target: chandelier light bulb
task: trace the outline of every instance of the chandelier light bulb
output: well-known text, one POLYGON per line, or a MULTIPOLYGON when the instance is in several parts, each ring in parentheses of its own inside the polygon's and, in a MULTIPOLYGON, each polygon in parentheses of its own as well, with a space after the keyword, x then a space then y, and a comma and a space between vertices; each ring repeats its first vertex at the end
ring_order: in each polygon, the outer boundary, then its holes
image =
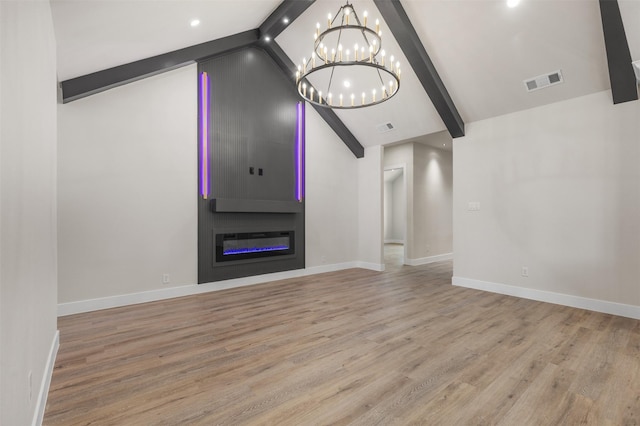
POLYGON ((355 98, 355 96, 352 92, 351 97, 351 106, 355 106, 354 102, 355 98))
POLYGON ((319 103, 322 103, 322 91, 318 91, 319 103))
POLYGON ((312 87, 314 86, 310 87, 310 98, 312 102, 314 98, 314 87, 312 87))
POLYGON ((376 102, 376 89, 372 89, 372 94, 373 102, 376 102))
POLYGON ((364 25, 366 28, 367 24, 368 12, 366 11, 363 12, 364 21, 364 25))
POLYGON ((376 19, 376 27, 375 31, 377 34, 380 30, 380 28, 379 19, 376 19))
POLYGON ((340 93, 339 98, 340 105, 342 108, 343 104, 343 95, 341 94, 340 93))
POLYGON ((365 100, 366 96, 365 92, 362 92, 362 105, 365 105, 365 100))
POLYGON ((328 15, 328 24, 327 26, 329 30, 331 27, 331 22, 332 16, 330 12, 328 15))

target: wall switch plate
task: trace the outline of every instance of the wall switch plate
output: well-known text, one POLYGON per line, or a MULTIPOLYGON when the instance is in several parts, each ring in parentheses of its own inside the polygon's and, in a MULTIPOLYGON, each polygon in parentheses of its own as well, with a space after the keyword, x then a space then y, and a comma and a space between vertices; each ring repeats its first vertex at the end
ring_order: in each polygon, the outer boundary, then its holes
POLYGON ((521 275, 524 277, 528 277, 529 276, 528 273, 528 267, 524 266, 523 266, 521 271, 521 275))
POLYGON ((162 283, 165 284, 169 284, 170 282, 170 275, 165 273, 165 274, 162 275, 162 283))

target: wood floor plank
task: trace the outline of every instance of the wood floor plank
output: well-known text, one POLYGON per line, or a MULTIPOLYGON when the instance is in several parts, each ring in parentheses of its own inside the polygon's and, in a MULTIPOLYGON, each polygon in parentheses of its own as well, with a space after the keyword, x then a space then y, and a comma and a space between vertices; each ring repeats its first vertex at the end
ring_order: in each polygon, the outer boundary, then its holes
MULTIPOLYGON (((355 269, 59 318, 61 338, 43 425, 368 425, 612 425, 640 425, 640 321, 451 286, 452 262, 442 262, 416 267, 390 263, 385 273, 355 269)), ((401 247, 390 247, 389 263, 401 259, 401 247)))

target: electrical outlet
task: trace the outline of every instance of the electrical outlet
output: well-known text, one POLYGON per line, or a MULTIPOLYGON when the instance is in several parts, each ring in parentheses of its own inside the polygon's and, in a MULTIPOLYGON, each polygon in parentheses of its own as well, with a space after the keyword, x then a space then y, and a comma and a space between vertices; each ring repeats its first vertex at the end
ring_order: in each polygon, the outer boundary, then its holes
POLYGON ((528 273, 528 267, 524 266, 523 266, 521 271, 521 275, 524 277, 528 277, 529 276, 528 273))
POLYGON ((168 273, 164 273, 162 277, 162 283, 165 284, 169 284, 170 282, 170 275, 168 273))

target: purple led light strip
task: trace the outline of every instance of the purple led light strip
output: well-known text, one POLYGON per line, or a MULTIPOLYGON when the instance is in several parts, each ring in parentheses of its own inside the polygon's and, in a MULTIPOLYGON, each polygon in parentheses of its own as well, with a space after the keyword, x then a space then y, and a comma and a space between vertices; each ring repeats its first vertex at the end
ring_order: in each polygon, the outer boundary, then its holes
POLYGON ((208 140, 209 129, 208 128, 209 106, 209 75, 204 71, 201 75, 200 94, 201 118, 201 155, 200 186, 201 194, 204 199, 207 199, 209 195, 210 170, 209 163, 208 140))
POLYGON ((304 102, 298 102, 297 107, 296 137, 296 146, 295 150, 296 164, 296 186, 295 188, 297 201, 301 202, 303 198, 304 176, 303 164, 304 154, 304 139, 305 135, 304 128, 304 102))

